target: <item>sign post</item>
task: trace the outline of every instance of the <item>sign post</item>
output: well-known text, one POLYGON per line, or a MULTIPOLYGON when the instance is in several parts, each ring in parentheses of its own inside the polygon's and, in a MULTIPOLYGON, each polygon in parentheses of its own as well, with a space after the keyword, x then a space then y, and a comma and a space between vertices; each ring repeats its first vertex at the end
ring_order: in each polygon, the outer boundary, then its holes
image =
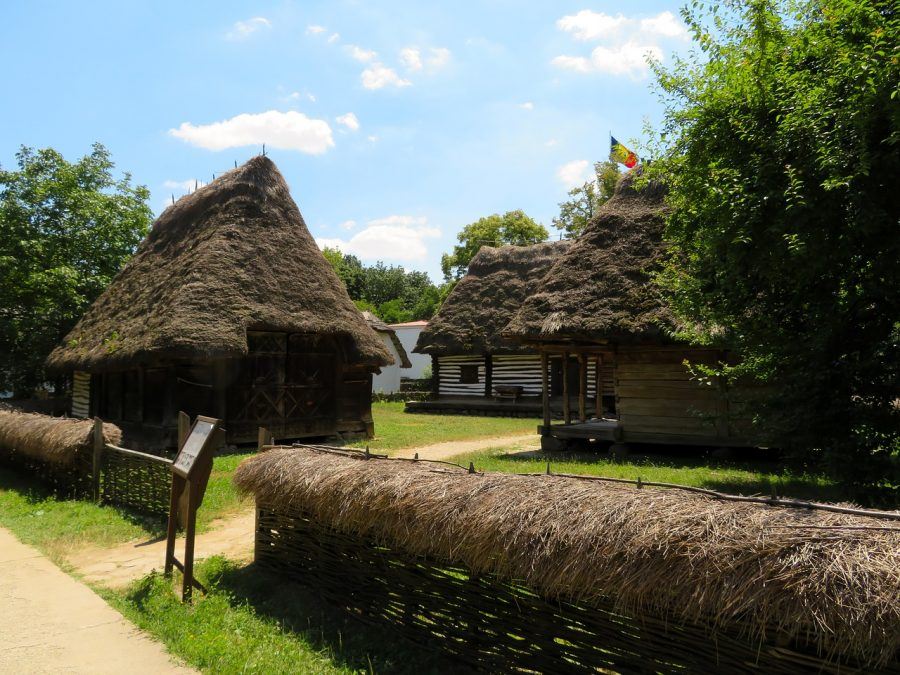
POLYGON ((171 575, 174 566, 183 573, 182 601, 190 600, 193 587, 205 590, 193 576, 194 543, 197 511, 202 502, 212 468, 214 450, 221 442, 220 420, 208 417, 198 416, 191 427, 188 415, 181 412, 179 416, 179 451, 171 467, 172 475, 172 488, 168 520, 165 571, 166 576, 171 575), (175 557, 175 541, 178 524, 185 528, 185 550, 183 563, 175 557))

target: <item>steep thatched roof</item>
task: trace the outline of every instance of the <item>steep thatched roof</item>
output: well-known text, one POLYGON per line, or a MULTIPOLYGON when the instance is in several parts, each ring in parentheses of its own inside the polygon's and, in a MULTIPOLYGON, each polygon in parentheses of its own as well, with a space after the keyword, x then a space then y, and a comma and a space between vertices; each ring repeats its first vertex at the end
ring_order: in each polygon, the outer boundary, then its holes
POLYGON ((651 184, 639 191, 633 186, 634 176, 629 174, 620 180, 615 193, 572 246, 556 261, 534 293, 527 298, 504 331, 506 336, 522 340, 564 338, 598 340, 634 341, 660 339, 672 324, 672 318, 657 289, 650 281, 650 272, 663 256, 662 232, 664 223, 664 191, 660 185, 651 184))
POLYGON ((885 519, 722 500, 688 491, 647 488, 549 475, 523 476, 496 473, 472 474, 463 469, 436 469, 434 464, 382 459, 365 460, 300 448, 273 449, 245 460, 233 475, 237 487, 270 507, 308 512, 322 526, 446 563, 463 564, 476 574, 495 574, 504 579, 520 580, 544 597, 573 599, 589 606, 611 600, 624 612, 743 633, 759 647, 800 643, 821 649, 828 656, 849 658, 873 666, 897 662, 900 643, 900 532, 885 519))
POLYGON ((46 362, 51 369, 93 370, 168 358, 203 358, 237 356, 247 353, 246 330, 256 328, 340 336, 347 340, 351 360, 379 365, 391 362, 386 348, 366 323, 311 236, 280 172, 270 159, 260 156, 225 174, 165 209, 136 253, 46 362))
POLYGON ((400 368, 409 368, 412 366, 407 353, 395 330, 375 315, 368 311, 364 311, 363 315, 370 327, 378 333, 383 333, 387 335, 399 356, 400 360, 399 364, 395 363, 391 365, 399 365, 400 368))
POLYGON ((418 353, 437 354, 473 354, 517 351, 517 346, 502 338, 501 332, 519 307, 539 288, 541 280, 554 263, 570 248, 570 241, 558 241, 525 246, 482 247, 470 263, 466 276, 461 279, 419 337, 414 351, 418 353))
MULTIPOLYGON (((93 421, 78 419, 53 417, 39 414, 26 413, 0 406, 0 451, 18 453, 33 459, 59 466, 71 466, 75 461, 78 454, 91 452, 93 443, 93 421)), ((120 444, 122 437, 121 430, 113 424, 103 423, 104 437, 107 443, 120 444)))

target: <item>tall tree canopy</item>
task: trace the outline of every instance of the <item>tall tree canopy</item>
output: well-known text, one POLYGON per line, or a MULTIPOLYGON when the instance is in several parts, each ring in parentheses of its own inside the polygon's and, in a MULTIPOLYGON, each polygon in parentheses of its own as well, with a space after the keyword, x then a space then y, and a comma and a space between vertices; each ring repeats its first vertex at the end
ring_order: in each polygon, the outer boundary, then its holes
POLYGON ((851 485, 899 489, 896 465, 900 437, 900 181, 900 13, 894 0, 731 0, 725 3, 697 3, 684 16, 700 49, 669 71, 656 70, 668 112, 663 135, 669 149, 664 163, 653 165, 668 184, 673 211, 666 234, 672 243, 670 262, 660 278, 692 339, 729 344, 743 360, 732 373, 764 382, 758 427, 776 444, 806 459, 822 460, 851 485))
POLYGON ((457 280, 464 276, 470 262, 482 245, 499 246, 507 244, 516 245, 527 245, 546 240, 549 234, 545 227, 535 221, 521 210, 514 210, 501 215, 495 214, 482 218, 465 226, 456 237, 460 243, 450 253, 442 255, 441 264, 442 271, 447 282, 457 280))
POLYGON ((152 218, 147 187, 132 185, 129 173, 115 180, 110 154, 101 144, 95 144, 91 153, 71 164, 54 150, 22 147, 16 155, 18 170, 0 170, 0 390, 12 390, 18 395, 28 395, 45 380, 43 361, 115 275, 145 235, 152 218))
POLYGON ((610 160, 605 160, 594 164, 595 178, 567 192, 570 198, 566 201, 559 204, 560 215, 553 219, 553 225, 564 232, 570 237, 575 237, 581 234, 586 226, 592 219, 601 205, 612 197, 620 174, 618 164, 610 160))

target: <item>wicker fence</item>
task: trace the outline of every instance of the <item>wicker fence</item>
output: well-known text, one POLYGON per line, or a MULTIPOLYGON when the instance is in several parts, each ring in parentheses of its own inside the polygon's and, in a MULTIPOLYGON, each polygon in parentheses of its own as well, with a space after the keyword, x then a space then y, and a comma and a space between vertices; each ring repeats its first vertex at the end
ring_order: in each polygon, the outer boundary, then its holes
POLYGON ((405 553, 325 527, 303 512, 257 504, 256 559, 259 565, 318 590, 326 600, 343 608, 365 622, 392 626, 396 632, 415 642, 444 651, 478 669, 493 672, 531 672, 554 673, 607 672, 853 673, 859 670, 820 659, 813 650, 803 652, 771 644, 753 644, 737 636, 647 616, 635 617, 616 610, 613 604, 585 607, 572 602, 545 600, 523 585, 489 577, 474 577, 466 568, 405 553))

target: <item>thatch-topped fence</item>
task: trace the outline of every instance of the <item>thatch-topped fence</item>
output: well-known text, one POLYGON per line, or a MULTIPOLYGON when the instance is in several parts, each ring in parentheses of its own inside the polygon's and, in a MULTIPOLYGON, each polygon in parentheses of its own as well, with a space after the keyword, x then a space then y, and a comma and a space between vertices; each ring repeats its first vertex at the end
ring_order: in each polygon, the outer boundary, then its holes
POLYGON ((154 515, 164 516, 168 513, 171 484, 170 458, 120 447, 123 432, 114 424, 102 423, 99 419, 89 420, 53 417, 10 410, 0 410, 0 458, 47 482, 60 494, 81 498, 90 498, 154 515))
POLYGON ((548 475, 532 476, 474 473, 441 464, 353 457, 352 453, 297 447, 269 449, 241 464, 234 477, 238 488, 257 497, 257 561, 313 586, 364 620, 392 623, 406 637, 437 646, 478 667, 494 671, 529 670, 543 672, 615 671, 842 672, 878 669, 900 673, 900 525, 896 520, 814 509, 775 507, 691 492, 548 475))

